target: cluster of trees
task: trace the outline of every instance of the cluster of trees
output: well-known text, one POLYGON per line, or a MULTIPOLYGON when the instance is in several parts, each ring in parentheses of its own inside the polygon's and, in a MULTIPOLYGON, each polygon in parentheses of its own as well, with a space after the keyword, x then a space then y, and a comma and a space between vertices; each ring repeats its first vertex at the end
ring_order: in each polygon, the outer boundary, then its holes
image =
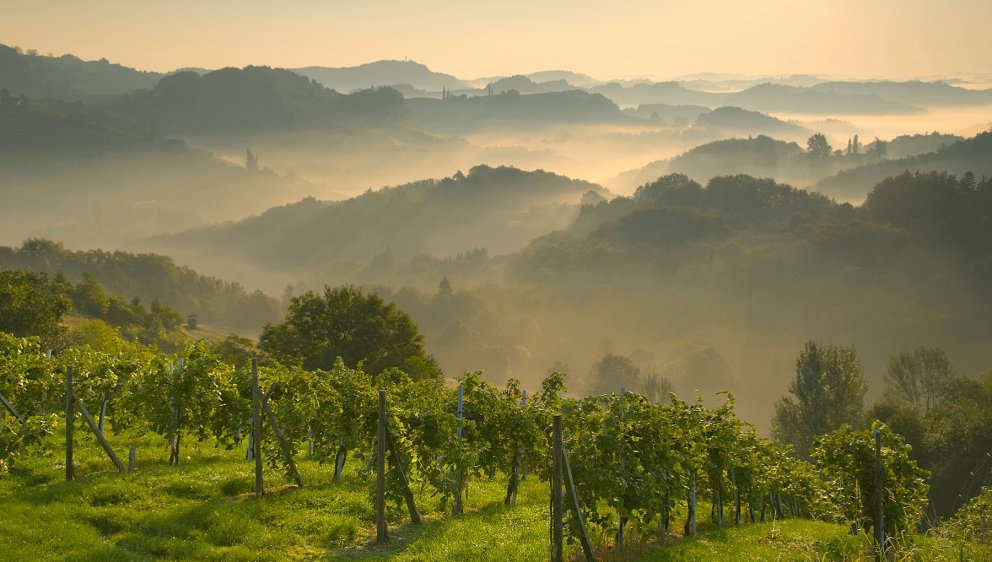
POLYGON ((885 376, 884 396, 867 410, 864 399, 867 388, 863 369, 853 347, 840 347, 809 341, 797 359, 795 377, 790 384, 789 393, 776 404, 772 432, 777 439, 791 446, 802 459, 814 456, 817 445, 826 435, 843 427, 867 428, 874 419, 883 422, 907 442, 908 456, 930 475, 929 513, 935 517, 947 517, 992 480, 991 462, 992 444, 987 429, 992 417, 992 372, 976 379, 955 374, 946 353, 940 348, 920 347, 891 357, 885 376))
POLYGON ((119 296, 109 296, 92 275, 84 274, 79 284, 73 284, 62 272, 50 278, 47 274, 20 270, 0 269, 0 331, 21 337, 36 336, 48 349, 61 350, 73 343, 87 343, 103 349, 115 348, 113 341, 118 335, 129 341, 136 341, 143 344, 155 344, 164 350, 174 350, 183 343, 184 336, 176 330, 185 320, 177 311, 154 300, 147 309, 137 297, 128 302, 119 296), (79 324, 73 333, 63 323, 66 315, 73 311, 90 319, 79 324))
POLYGON ((171 258, 161 255, 99 250, 81 251, 68 250, 60 243, 43 239, 28 239, 18 248, 0 247, 0 267, 11 269, 23 269, 53 275, 61 273, 71 279, 84 280, 89 276, 115 298, 137 298, 146 302, 157 302, 192 315, 197 315, 203 322, 241 331, 254 331, 264 324, 278 320, 282 313, 282 303, 260 291, 249 292, 240 284, 202 275, 188 267, 176 265, 171 258))

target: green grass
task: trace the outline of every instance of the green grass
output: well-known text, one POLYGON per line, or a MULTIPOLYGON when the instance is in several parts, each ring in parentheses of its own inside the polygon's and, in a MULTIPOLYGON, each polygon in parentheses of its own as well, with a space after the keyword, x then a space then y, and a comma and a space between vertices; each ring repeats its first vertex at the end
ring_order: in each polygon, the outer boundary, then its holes
MULTIPOLYGON (((400 510, 391 512, 390 544, 377 547, 369 484, 357 475, 358 461, 350 460, 342 482, 332 482, 331 468, 306 459, 298 462, 307 487, 297 490, 284 476, 266 467, 266 496, 254 498, 253 463, 244 460, 244 449, 224 450, 205 443, 186 443, 180 467, 167 466, 167 449, 162 439, 149 435, 138 440, 138 470, 128 475, 117 474, 93 438, 79 431, 76 449, 77 481, 65 483, 61 441, 54 435, 42 452, 20 458, 9 475, 0 477, 0 560, 140 560, 163 559, 216 560, 516 560, 548 560, 548 485, 530 477, 522 484, 517 507, 503 507, 504 479, 472 481, 463 516, 455 517, 441 511, 436 498, 414 490, 425 524, 413 527, 400 510)), ((697 538, 660 537, 654 532, 630 531, 625 548, 614 548, 610 531, 593 531, 593 540, 600 560, 862 560, 870 551, 864 537, 850 536, 842 526, 810 521, 789 520, 713 530, 704 521, 697 538)), ((922 540, 903 550, 916 559, 959 559, 938 542, 922 540)), ((111 436, 114 447, 126 459, 127 441, 111 436)), ((567 546, 571 559, 582 554, 575 544, 567 546)))

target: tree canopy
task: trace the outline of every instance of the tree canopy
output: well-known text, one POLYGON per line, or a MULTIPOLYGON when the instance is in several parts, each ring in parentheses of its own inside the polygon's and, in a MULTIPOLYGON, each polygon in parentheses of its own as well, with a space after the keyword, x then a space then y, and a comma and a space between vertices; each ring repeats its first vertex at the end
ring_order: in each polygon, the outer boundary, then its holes
POLYGON ((790 396, 783 397, 775 406, 775 415, 773 421, 773 435, 783 442, 792 445, 802 457, 807 457, 814 437, 828 433, 846 423, 856 426, 861 424, 864 405, 864 398, 867 388, 862 367, 857 358, 854 348, 820 344, 814 341, 808 341, 796 361, 796 375, 789 388, 790 396))
POLYGON ((415 379, 439 377, 440 371, 433 357, 427 354, 417 327, 408 315, 392 304, 384 302, 377 294, 366 294, 352 286, 333 288, 327 285, 322 293, 311 291, 291 299, 286 319, 282 324, 266 324, 260 337, 259 348, 286 365, 300 364, 306 369, 330 369, 337 357, 341 357, 348 366, 355 366, 361 362, 365 372, 376 374, 388 369, 398 368, 415 379))

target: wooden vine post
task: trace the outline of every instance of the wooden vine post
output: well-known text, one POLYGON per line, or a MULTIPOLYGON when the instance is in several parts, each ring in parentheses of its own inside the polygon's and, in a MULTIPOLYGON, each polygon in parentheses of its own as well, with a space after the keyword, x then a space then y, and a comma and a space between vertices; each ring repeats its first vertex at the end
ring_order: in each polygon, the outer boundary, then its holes
POLYGON ((18 421, 20 425, 25 425, 25 421, 20 415, 9 401, 0 392, 0 402, 9 413, 18 421))
POLYGON ((261 432, 262 426, 261 421, 260 392, 258 384, 258 374, 257 359, 253 358, 251 363, 252 373, 252 451, 255 462, 255 494, 258 498, 264 494, 263 472, 263 468, 261 452, 261 432))
MULTIPOLYGON (((73 436, 75 415, 78 410, 96 437, 99 443, 120 473, 124 473, 128 470, 114 452, 99 426, 90 413, 81 399, 75 396, 73 386, 73 368, 67 365, 65 383, 66 387, 65 432, 65 469, 66 481, 72 481, 75 477, 73 453, 74 440, 73 436)), ((12 413, 23 423, 14 411, 8 406, 12 413)), ((7 405, 6 399, 3 404, 7 405)))
POLYGON ((65 385, 66 383, 65 434, 65 469, 66 481, 72 481, 74 477, 73 450, 73 425, 75 412, 74 408, 73 377, 72 367, 68 366, 66 370, 65 385))
POLYGON ((563 442, 561 422, 561 414, 555 414, 553 418, 552 437, 552 450, 551 527, 551 562, 560 562, 564 559, 563 544, 564 531, 563 522, 567 501, 567 509, 571 510, 579 529, 579 541, 582 547, 585 558, 588 562, 596 562, 579 503, 576 489, 566 449, 563 442))
POLYGON ((874 540, 879 549, 884 553, 885 547, 885 530, 883 504, 884 466, 882 462, 880 436, 877 427, 873 432, 875 452, 873 508, 873 522, 874 540))
MULTIPOLYGON (((454 467, 454 482, 456 487, 453 505, 453 514, 458 515, 463 513, 463 509, 462 494, 464 486, 464 468, 460 463, 454 467)), ((463 422, 463 385, 459 384, 457 390, 457 429, 456 429, 459 454, 458 458, 461 459, 461 453, 463 430, 462 426, 463 422)))
POLYGON ((267 396, 261 393, 261 404, 269 422, 270 426, 291 471, 295 482, 299 488, 303 488, 304 484, 293 457, 291 449, 288 443, 287 443, 274 415, 269 406, 267 396))
POLYGON ((415 500, 413 493, 401 464, 399 454, 387 422, 386 427, 386 441, 389 453, 393 461, 394 465, 393 470, 401 486, 401 492, 407 505, 409 514, 414 525, 419 525, 422 521, 415 500))
POLYGON ((562 453, 563 447, 561 421, 561 414, 555 414, 553 418, 552 447, 551 509, 551 562, 563 562, 563 528, 562 467, 562 453))
POLYGON ((81 399, 75 397, 74 404, 95 435, 99 443, 120 473, 126 473, 127 469, 114 452, 99 426, 90 413, 81 399))
POLYGON ((386 443, 386 390, 379 390, 379 400, 377 434, 376 472, 376 542, 380 545, 388 544, 388 529, 385 514, 385 488, 386 482, 385 465, 386 443))

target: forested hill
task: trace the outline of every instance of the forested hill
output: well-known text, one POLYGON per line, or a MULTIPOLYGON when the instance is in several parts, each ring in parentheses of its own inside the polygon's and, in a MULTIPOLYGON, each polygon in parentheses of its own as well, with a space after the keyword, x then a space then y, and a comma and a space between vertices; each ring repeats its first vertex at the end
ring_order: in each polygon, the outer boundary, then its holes
POLYGON ((108 293, 127 299, 136 297, 147 303, 157 301, 172 307, 184 314, 195 314, 203 324, 254 335, 263 323, 277 321, 282 315, 281 303, 257 291, 251 293, 239 284, 201 275, 190 268, 178 265, 169 257, 151 254, 136 254, 120 251, 110 252, 98 250, 82 251, 66 250, 62 244, 47 240, 34 239, 25 241, 20 248, 0 247, 0 269, 23 269, 48 274, 65 273, 72 281, 80 281, 85 273, 92 275, 108 293))
POLYGON ((363 89, 352 94, 342 94, 329 89, 310 79, 287 70, 250 66, 242 69, 227 68, 201 75, 194 72, 179 72, 164 78, 150 92, 133 95, 114 109, 134 121, 156 123, 164 133, 211 133, 245 131, 306 129, 345 123, 393 123, 401 119, 403 114, 403 99, 400 93, 390 88, 363 89))
POLYGON ((713 177, 705 187, 681 174, 668 175, 639 188, 634 195, 584 207, 571 228, 539 238, 520 254, 516 270, 523 279, 567 278, 578 271, 621 281, 626 270, 667 274, 690 264, 712 263, 738 270, 737 281, 766 267, 799 286, 801 279, 832 278, 857 269, 860 281, 875 275, 922 282, 960 273, 972 288, 987 291, 992 282, 992 179, 958 178, 943 172, 906 173, 878 182, 860 208, 837 203, 820 194, 745 175, 713 177))
POLYGON ((468 87, 465 82, 451 75, 432 71, 425 65, 412 61, 381 60, 352 67, 326 67, 314 66, 292 69, 294 72, 315 80, 327 87, 343 92, 347 92, 357 89, 366 89, 375 85, 408 85, 419 90, 441 91, 443 87, 449 90, 468 87))
POLYGON ((323 202, 309 198, 240 222, 144 241, 141 246, 174 253, 224 256, 274 268, 328 266, 337 262, 356 260, 367 263, 373 256, 381 255, 381 259, 406 259, 419 254, 449 256, 483 247, 491 253, 503 253, 518 250, 539 235, 568 226, 578 212, 579 201, 588 192, 604 193, 603 187, 542 171, 529 172, 507 167, 476 166, 466 174, 459 172, 449 178, 422 181, 375 191, 341 202, 323 202))
POLYGON ((430 129, 444 132, 463 133, 479 128, 535 127, 555 123, 608 123, 627 122, 632 119, 625 115, 614 102, 599 94, 591 94, 580 90, 527 94, 512 90, 489 96, 457 96, 442 100, 419 98, 407 100, 407 107, 416 120, 430 129))
POLYGON ((57 57, 40 55, 33 51, 23 52, 18 48, 0 44, 0 87, 7 88, 15 97, 22 95, 32 98, 44 98, 71 101, 93 101, 111 96, 120 96, 136 90, 147 90, 153 88, 163 75, 158 73, 141 71, 111 63, 105 59, 97 61, 85 61, 68 54, 57 57))
POLYGON ((954 137, 927 135, 917 136, 922 138, 905 137, 893 140, 894 148, 900 150, 903 144, 921 144, 928 140, 940 143, 935 151, 913 156, 877 161, 839 172, 835 175, 820 180, 816 185, 817 190, 839 196, 847 196, 867 193, 873 185, 885 178, 906 171, 946 171, 953 174, 962 175, 971 172, 975 177, 992 176, 992 131, 987 131, 972 138, 954 142, 954 137))

